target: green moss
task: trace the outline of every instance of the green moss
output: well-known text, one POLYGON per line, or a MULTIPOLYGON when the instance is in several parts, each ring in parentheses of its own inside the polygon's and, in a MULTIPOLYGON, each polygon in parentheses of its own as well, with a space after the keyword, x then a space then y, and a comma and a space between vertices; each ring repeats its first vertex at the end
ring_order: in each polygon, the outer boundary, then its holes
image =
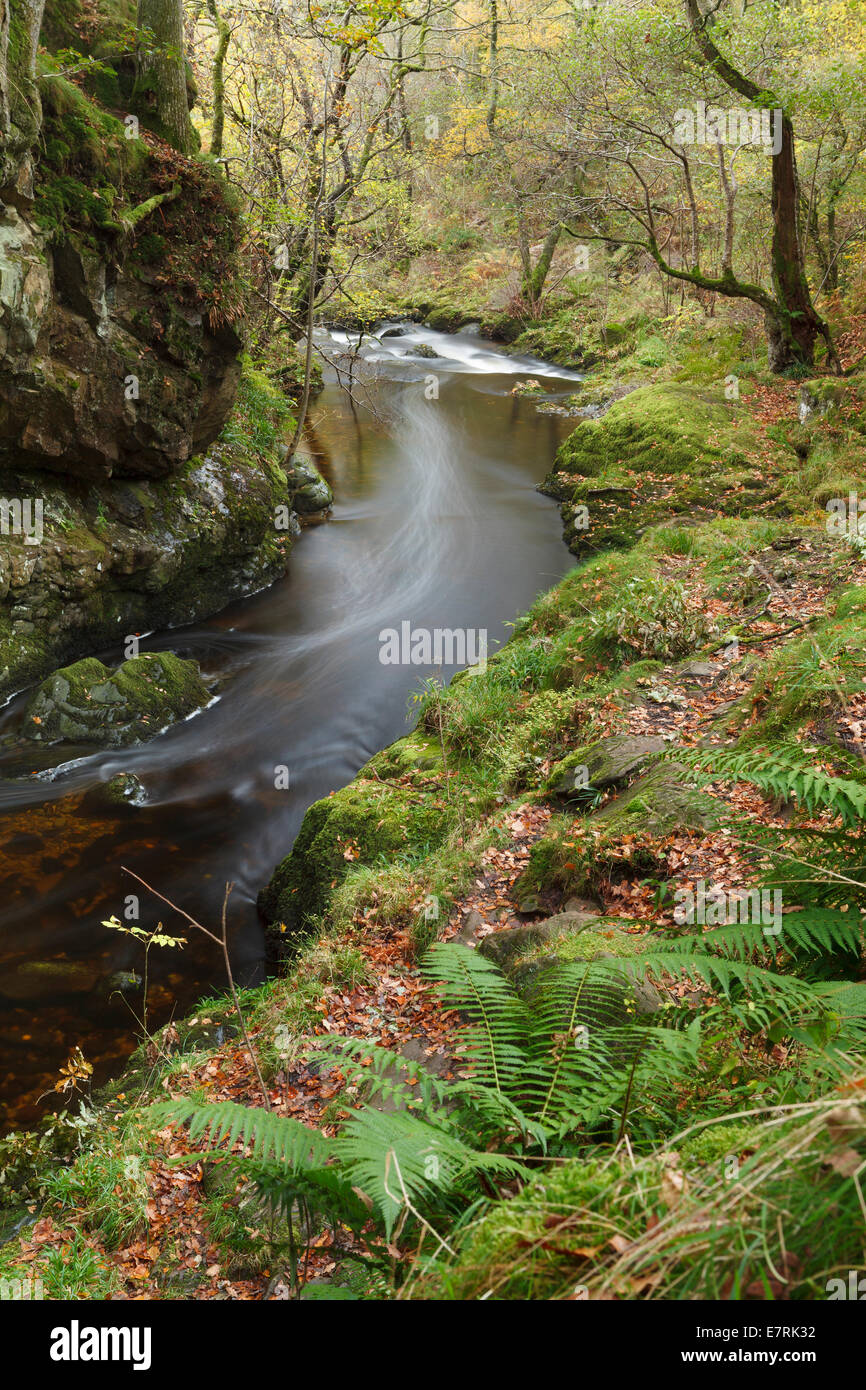
POLYGON ((307 811, 292 852, 283 860, 260 896, 260 907, 269 923, 279 923, 293 931, 308 925, 324 911, 333 889, 359 866, 368 866, 381 859, 423 854, 442 840, 449 827, 445 811, 432 802, 423 802, 410 790, 365 777, 363 771, 352 784, 313 804, 307 811))
POLYGON ((647 946, 646 934, 634 933, 630 934, 618 928, 616 922, 611 922, 608 930, 604 930, 604 923, 600 921, 597 930, 586 930, 577 935, 566 935, 547 945, 537 954, 544 955, 554 954, 559 959, 565 961, 591 961, 597 956, 607 954, 619 959, 627 959, 637 954, 647 946))
POLYGON ((39 223, 50 232, 67 235, 74 228, 88 235, 116 224, 115 190, 128 185, 136 187, 147 160, 147 149, 141 141, 127 139, 123 123, 93 102, 73 83, 47 67, 41 84, 43 113, 43 153, 37 171, 35 187, 35 214, 39 223))
POLYGON ((222 432, 221 439, 241 450, 268 456, 279 462, 283 457, 295 423, 291 404, 282 389, 273 383, 267 374, 253 365, 247 354, 241 356, 242 370, 234 409, 222 432))
POLYGON ((710 1125, 678 1144, 677 1150, 684 1164, 717 1167, 732 1156, 741 1157, 755 1148, 760 1138, 760 1125, 753 1121, 736 1123, 710 1125))
POLYGON ((718 823, 721 809, 716 801, 690 784, 688 772, 671 763, 665 763, 653 768, 635 781, 629 788, 593 814, 587 824, 604 832, 598 844, 637 831, 644 840, 659 840, 679 829, 706 829, 718 823))
POLYGON ((744 728, 744 743, 758 743, 768 737, 775 741, 795 733, 807 723, 817 722, 819 733, 835 739, 841 701, 846 702, 863 691, 863 671, 866 666, 866 587, 858 586, 845 591, 837 601, 835 612, 814 626, 811 636, 793 638, 763 659, 754 674, 750 690, 730 716, 730 726, 744 728))
POLYGON ((561 502, 567 542, 575 553, 631 544, 649 527, 678 514, 741 512, 743 488, 748 488, 751 511, 774 502, 773 478, 768 476, 765 457, 752 419, 738 403, 726 401, 721 387, 715 392, 665 382, 636 390, 614 403, 601 419, 582 421, 560 448, 554 468, 541 488, 561 502))
POLYGON ((96 658, 86 658, 57 672, 42 684, 31 699, 24 714, 22 732, 34 742, 74 741, 103 743, 112 746, 141 741, 205 705, 210 698, 195 662, 183 660, 171 653, 147 653, 128 661, 112 673, 96 658))

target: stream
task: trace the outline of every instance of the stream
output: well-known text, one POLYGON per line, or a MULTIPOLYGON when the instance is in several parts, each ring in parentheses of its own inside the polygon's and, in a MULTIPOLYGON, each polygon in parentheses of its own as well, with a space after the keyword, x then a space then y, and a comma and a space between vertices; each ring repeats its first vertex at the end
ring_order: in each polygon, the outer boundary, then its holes
MULTIPOLYGON (((169 649, 198 660, 207 678, 217 677, 219 697, 209 708, 139 748, 94 751, 53 776, 0 782, 0 1129, 29 1124, 47 1109, 59 1068, 79 1043, 100 1081, 117 1072, 135 1045, 140 992, 116 972, 141 972, 143 951, 133 938, 105 930, 101 919, 123 915, 125 897, 139 891, 141 924, 189 937, 184 951, 151 951, 150 1027, 189 1010, 202 994, 224 986, 219 952, 121 872, 124 864, 212 928, 217 925, 227 879, 235 882, 229 913, 233 965, 241 982, 256 983, 265 976, 264 935, 255 896, 289 848, 310 802, 347 783, 369 757, 412 727, 410 696, 430 674, 448 680, 456 665, 382 664, 379 633, 388 628, 486 630, 491 654, 508 637, 513 619, 572 566, 555 505, 534 490, 574 422, 511 393, 516 381, 536 378, 552 404, 572 391, 578 375, 526 358, 507 356, 469 330, 453 335, 397 324, 381 326, 373 339, 319 329, 316 340, 325 360, 325 387, 311 408, 307 444, 336 493, 331 519, 307 527, 294 545, 285 578, 194 626, 150 635, 141 650, 169 649), (96 795, 99 785, 121 771, 137 774, 146 788, 146 804, 109 806, 96 795), (340 387, 336 365, 345 379, 351 350, 353 397, 340 387), (275 786, 277 768, 287 768, 289 788, 275 786)), ((26 696, 20 695, 0 713, 0 735, 19 714, 26 696)), ((116 650, 97 654, 113 665, 123 656, 116 650)))

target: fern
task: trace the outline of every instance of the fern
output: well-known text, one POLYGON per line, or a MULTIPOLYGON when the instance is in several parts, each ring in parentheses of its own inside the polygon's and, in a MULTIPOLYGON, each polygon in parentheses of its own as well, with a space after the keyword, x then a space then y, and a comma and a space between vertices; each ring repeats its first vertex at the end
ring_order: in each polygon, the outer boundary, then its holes
POLYGON ((231 1102, 203 1103, 188 1098, 158 1105, 150 1112, 158 1119, 163 1118, 168 1122, 189 1124, 190 1136, 194 1140, 206 1135, 210 1142, 232 1150, 239 1142, 252 1158, 265 1161, 272 1158, 291 1169, 311 1169, 326 1163, 331 1155, 329 1142, 318 1132, 291 1118, 231 1102))
POLYGON ((840 817, 843 827, 853 828, 866 818, 866 783, 830 775, 789 749, 783 754, 751 749, 745 752, 724 752, 716 750, 685 750, 677 748, 676 758, 702 773, 703 783, 716 780, 747 781, 767 793, 790 800, 795 798, 804 810, 814 815, 827 810, 840 817))
POLYGON ((383 1113, 369 1107, 350 1117, 339 1136, 331 1139, 293 1119, 231 1102, 205 1103, 188 1098, 154 1107, 156 1122, 189 1123, 191 1139, 206 1137, 211 1144, 223 1144, 230 1149, 240 1142, 257 1184, 275 1202, 290 1206, 299 1196, 324 1198, 329 1209, 337 1200, 343 1213, 357 1212, 360 1200, 365 1220, 374 1209, 389 1239, 400 1216, 422 1207, 429 1207, 464 1188, 470 1190, 472 1176, 512 1179, 529 1176, 525 1167, 508 1155, 473 1150, 449 1127, 447 1114, 423 1119, 404 1112, 383 1113), (280 1169, 262 1167, 275 1159, 280 1169))
POLYGON ((500 1095, 509 1092, 519 1077, 526 1063, 530 1024, 530 1013, 495 965, 476 952, 446 943, 436 943, 424 956, 425 973, 436 982, 443 1003, 447 1008, 460 1010, 466 1021, 462 1033, 467 1055, 472 1061, 476 1078, 480 1083, 491 1087, 500 1095))
POLYGON ((511 1156, 472 1149, 445 1122, 439 1125, 404 1112, 385 1114, 369 1108, 350 1118, 340 1136, 334 1142, 335 1156, 353 1184, 367 1195, 382 1218, 389 1240, 399 1217, 436 1207, 444 1197, 470 1191, 478 1177, 510 1179, 528 1177, 528 1170, 511 1156))
MULTIPOLYGON (((612 1136, 623 1136, 633 1106, 670 1105, 676 1081, 685 1080, 696 1066, 703 1016, 723 1008, 748 1027, 779 1028, 819 1047, 834 1030, 866 1034, 866 997, 852 998, 779 973, 756 961, 769 949, 754 927, 738 926, 650 946, 638 957, 556 965, 543 975, 528 1002, 522 1001, 497 967, 466 947, 440 942, 426 954, 422 966, 448 1008, 459 1009, 467 1072, 454 1080, 431 1076, 423 1067, 384 1048, 356 1039, 317 1039, 316 1057, 339 1068, 348 1080, 364 1087, 367 1101, 332 1139, 289 1118, 229 1103, 210 1105, 187 1099, 158 1107, 161 1118, 189 1123, 191 1136, 231 1149, 242 1146, 254 1181, 271 1202, 324 1209, 359 1229, 369 1211, 390 1239, 408 1218, 425 1222, 444 1210, 449 1213, 528 1175, 526 1160, 543 1158, 553 1146, 589 1137, 600 1124, 612 1125, 612 1136), (628 1018, 630 997, 643 975, 687 979, 718 1001, 701 1011, 670 1009, 650 1021, 628 1018)), ((818 922, 802 914, 798 938, 818 948, 825 939, 842 939, 835 916, 818 922)))

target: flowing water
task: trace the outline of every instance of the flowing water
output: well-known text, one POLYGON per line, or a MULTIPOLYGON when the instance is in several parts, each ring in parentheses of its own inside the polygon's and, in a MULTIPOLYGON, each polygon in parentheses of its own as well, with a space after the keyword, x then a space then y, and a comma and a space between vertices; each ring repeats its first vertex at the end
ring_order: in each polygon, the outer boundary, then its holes
MULTIPOLYGON (((320 331, 326 384, 311 413, 308 443, 336 492, 330 521, 308 527, 293 547, 288 574, 268 589, 192 627, 151 635, 141 650, 169 649, 198 660, 207 676, 218 677, 219 698, 208 709, 138 749, 88 752, 51 777, 8 778, 0 786, 0 1125, 28 1123, 51 1102, 39 1101, 76 1043, 96 1065, 97 1078, 115 1072, 134 1045, 139 994, 121 989, 114 973, 141 971, 141 950, 132 938, 107 931, 100 920, 123 911, 126 895, 140 891, 142 924, 182 932, 182 922, 121 872, 127 866, 209 926, 217 922, 227 879, 236 882, 230 908, 232 955, 239 976, 252 983, 264 973, 264 937, 254 898, 289 848, 309 803, 346 783, 373 753, 409 730, 409 697, 431 673, 447 679, 455 668, 381 663, 379 633, 388 628, 487 630, 491 651, 508 638, 508 623, 571 567, 555 505, 535 491, 569 425, 559 415, 540 413, 531 399, 510 395, 516 381, 535 377, 554 402, 572 390, 576 376, 527 358, 508 358, 468 331, 455 335, 406 327, 374 339, 320 331), (109 807, 98 796, 99 786, 120 771, 135 773, 146 786, 146 805, 109 807), (351 398, 337 383, 337 369, 353 383, 351 398), (279 767, 288 769, 289 789, 275 786, 279 767)), ((184 1013, 205 990, 223 985, 215 948, 187 931, 186 950, 152 952, 151 1024, 184 1013)), ((0 734, 12 728, 23 704, 20 696, 0 716, 0 734)), ((122 652, 99 653, 116 664, 122 652)))

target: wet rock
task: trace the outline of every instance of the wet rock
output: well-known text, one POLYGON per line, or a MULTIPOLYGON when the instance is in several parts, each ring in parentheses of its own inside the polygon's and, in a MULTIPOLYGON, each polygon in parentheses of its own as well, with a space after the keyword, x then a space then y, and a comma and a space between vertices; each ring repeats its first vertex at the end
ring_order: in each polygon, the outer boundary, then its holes
POLYGON ((146 799, 146 790, 139 777, 130 773, 118 773, 101 786, 98 790, 101 799, 111 805, 129 805, 138 806, 143 805, 146 799))
POLYGON ((64 236, 50 241, 10 207, 0 217, 0 456, 30 470, 52 471, 93 480, 115 476, 162 477, 176 471, 216 438, 231 409, 238 381, 241 340, 228 323, 214 328, 205 312, 172 295, 154 275, 64 236))
POLYGON ((80 742, 119 746, 146 741, 164 728, 209 703, 210 696, 195 662, 181 659, 171 653, 148 653, 124 663, 112 673, 96 658, 88 658, 58 671, 41 685, 28 704, 23 717, 22 734, 36 743, 80 742))
POLYGON ((107 986, 112 991, 118 990, 124 993, 133 993, 139 990, 143 983, 143 976, 132 970, 117 970, 107 977, 107 986))
POLYGON ((84 492, 55 477, 0 472, 0 496, 44 504, 44 536, 41 544, 31 546, 21 535, 4 536, 0 558, 0 697, 40 680, 79 656, 117 644, 122 637, 146 630, 182 625, 218 611, 230 600, 267 584, 285 572, 292 536, 275 528, 276 508, 287 503, 284 473, 257 456, 247 457, 227 443, 190 465, 182 477, 96 484, 84 492))
POLYGON ((296 455, 291 467, 286 471, 292 508, 303 517, 327 510, 333 504, 333 491, 309 457, 296 455))
POLYGON ((88 994, 95 988, 99 977, 98 972, 88 965, 72 961, 54 960, 25 962, 14 968, 6 969, 0 972, 0 995, 15 1001, 41 1000, 88 994))
POLYGON ((415 347, 413 355, 426 359, 437 359, 442 356, 429 344, 423 343, 415 347))

